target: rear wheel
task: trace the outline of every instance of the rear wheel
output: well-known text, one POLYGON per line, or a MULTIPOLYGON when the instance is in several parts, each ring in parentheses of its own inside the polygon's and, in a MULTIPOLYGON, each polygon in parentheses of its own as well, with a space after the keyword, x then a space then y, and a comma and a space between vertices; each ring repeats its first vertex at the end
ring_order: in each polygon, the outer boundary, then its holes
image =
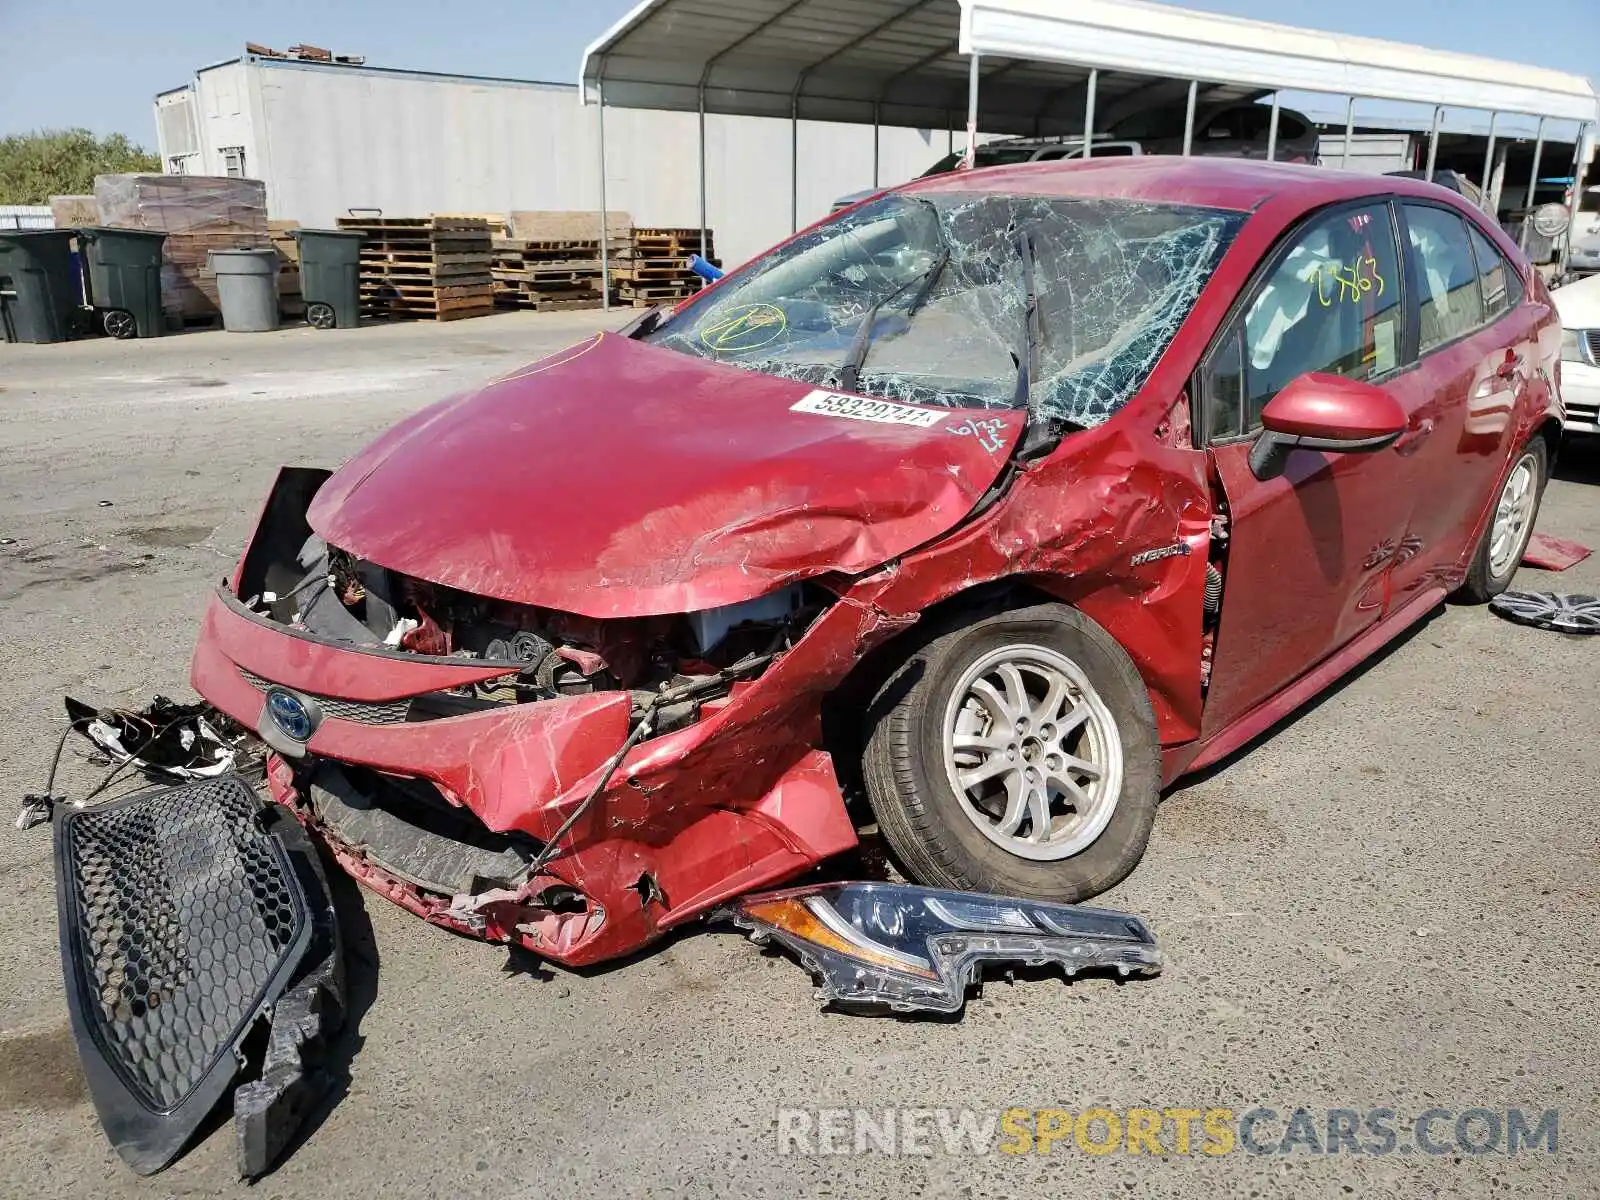
POLYGON ((1044 605, 994 615, 949 631, 920 649, 890 677, 872 706, 873 723, 863 763, 868 795, 884 837, 913 878, 924 884, 1069 902, 1095 895, 1125 878, 1142 856, 1159 799, 1160 771, 1158 739, 1148 693, 1130 659, 1110 636, 1074 609, 1044 605))
POLYGON ((1513 577, 1532 534, 1548 471, 1547 451, 1543 439, 1535 436, 1518 454, 1507 476, 1466 578, 1458 593, 1458 598, 1473 603, 1485 602, 1504 591, 1513 577))

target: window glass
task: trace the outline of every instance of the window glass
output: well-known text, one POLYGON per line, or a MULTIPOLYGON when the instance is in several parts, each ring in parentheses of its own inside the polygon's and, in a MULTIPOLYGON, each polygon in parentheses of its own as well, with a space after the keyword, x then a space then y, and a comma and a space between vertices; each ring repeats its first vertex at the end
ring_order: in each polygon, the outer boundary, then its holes
POLYGON ((1259 424, 1261 409, 1288 383, 1307 372, 1323 372, 1366 381, 1398 367, 1402 327, 1398 262, 1388 208, 1382 203, 1321 216, 1300 233, 1246 308, 1243 320, 1243 428, 1247 430, 1259 424))
POLYGON ((1440 208, 1407 204, 1405 210, 1409 233, 1409 250, 1417 280, 1420 315, 1420 352, 1424 354, 1471 331, 1483 323, 1484 314, 1476 267, 1464 222, 1456 215, 1440 208))
POLYGON ((1085 428, 1105 421, 1142 387, 1189 314, 1246 217, 1244 213, 1112 198, 1066 198, 939 190, 893 193, 867 201, 754 260, 656 325, 644 339, 683 353, 756 372, 901 403, 981 408, 1029 407, 1035 414, 1085 428))
POLYGON ((1477 264, 1485 314, 1491 319, 1507 311, 1520 300, 1520 295, 1514 300, 1510 290, 1520 282, 1515 272, 1489 240, 1476 228, 1469 224, 1469 232, 1477 264))
POLYGON ((1206 413, 1205 433, 1212 440, 1237 436, 1245 431, 1243 416, 1243 360, 1239 331, 1235 328, 1227 337, 1211 360, 1205 389, 1206 413))

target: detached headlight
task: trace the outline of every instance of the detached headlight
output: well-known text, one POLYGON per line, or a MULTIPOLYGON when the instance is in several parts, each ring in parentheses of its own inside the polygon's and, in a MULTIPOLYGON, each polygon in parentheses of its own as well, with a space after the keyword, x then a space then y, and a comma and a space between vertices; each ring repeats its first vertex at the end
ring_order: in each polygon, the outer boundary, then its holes
POLYGON ((1586 360, 1580 345, 1580 336, 1578 331, 1570 329, 1563 329, 1561 335, 1561 351, 1560 356, 1563 361, 1576 362, 1585 362, 1586 360))

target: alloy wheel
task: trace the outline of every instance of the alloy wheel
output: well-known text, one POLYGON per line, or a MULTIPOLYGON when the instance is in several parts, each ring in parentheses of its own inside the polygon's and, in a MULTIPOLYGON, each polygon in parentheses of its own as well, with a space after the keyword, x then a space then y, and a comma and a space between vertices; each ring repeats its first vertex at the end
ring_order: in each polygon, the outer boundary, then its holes
POLYGON ((1115 812, 1123 777, 1122 743, 1112 714, 1079 665, 1056 650, 1032 644, 1001 647, 978 658, 960 675, 947 706, 942 728, 946 774, 965 814, 986 838, 1011 854, 1035 861, 1059 860, 1083 851, 1099 837, 1115 812))

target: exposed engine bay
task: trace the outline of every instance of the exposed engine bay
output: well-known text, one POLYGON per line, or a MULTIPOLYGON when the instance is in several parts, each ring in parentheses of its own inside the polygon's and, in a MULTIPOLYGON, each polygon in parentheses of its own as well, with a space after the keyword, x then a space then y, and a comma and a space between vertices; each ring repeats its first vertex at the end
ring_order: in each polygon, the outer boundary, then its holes
POLYGON ((746 602, 694 613, 608 620, 477 596, 390 570, 326 542, 305 525, 304 506, 327 473, 286 468, 241 570, 237 597, 251 612, 323 640, 369 650, 507 665, 506 675, 418 698, 410 719, 450 716, 497 706, 624 689, 634 694, 634 710, 655 709, 651 733, 665 733, 695 721, 702 702, 728 693, 735 681, 753 677, 788 648, 835 597, 816 583, 798 583, 746 602))

